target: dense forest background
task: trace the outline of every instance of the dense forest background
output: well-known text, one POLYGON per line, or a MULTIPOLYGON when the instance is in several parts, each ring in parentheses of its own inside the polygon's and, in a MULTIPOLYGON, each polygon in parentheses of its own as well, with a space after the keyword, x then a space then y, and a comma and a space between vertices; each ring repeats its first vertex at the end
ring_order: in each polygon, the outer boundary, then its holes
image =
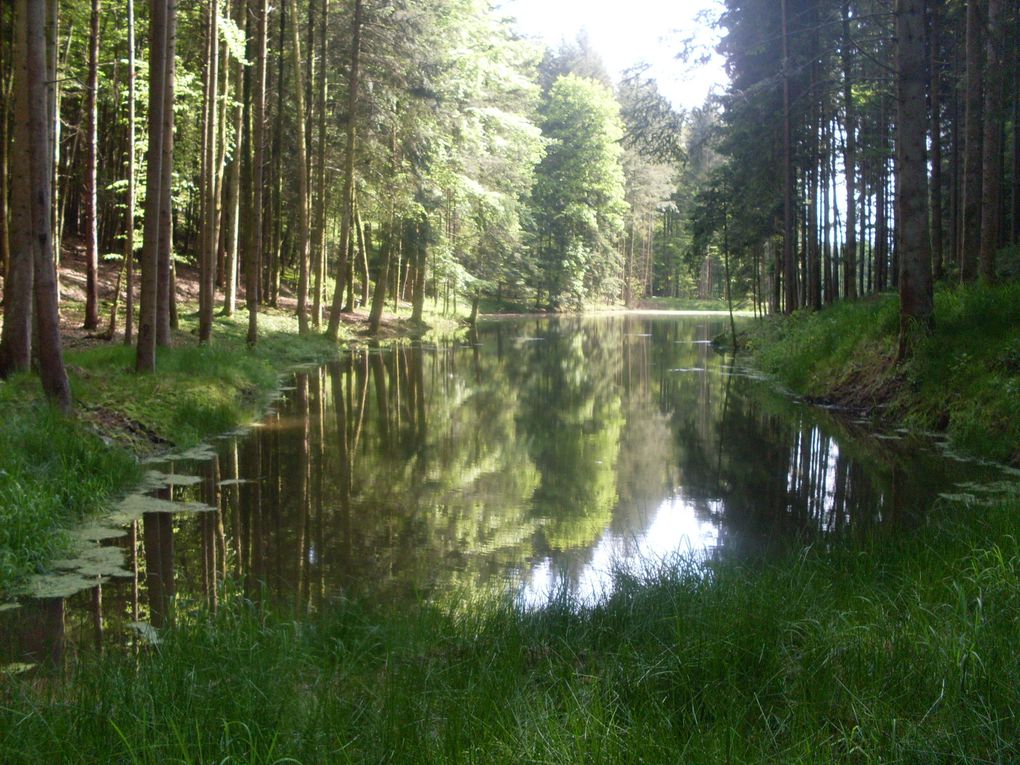
POLYGON ((520 37, 500 10, 478 0, 191 0, 46 0, 0 4, 0 251, 4 306, 0 374, 29 366, 33 344, 51 394, 61 399, 58 321, 61 259, 80 258, 86 265, 84 327, 138 344, 138 369, 151 369, 176 320, 175 270, 194 267, 199 275, 199 342, 210 341, 215 312, 233 313, 243 299, 249 312, 249 343, 258 341, 258 306, 294 305, 303 331, 322 327, 335 338, 343 314, 363 306, 377 329, 385 306, 403 300, 420 322, 427 297, 445 307, 490 298, 528 308, 569 310, 600 302, 636 305, 648 297, 745 297, 757 312, 791 312, 898 287, 908 327, 930 323, 932 280, 993 281, 1017 267, 1011 248, 1020 236, 1020 50, 1016 43, 1020 11, 1002 0, 796 0, 724 2, 718 22, 731 85, 697 110, 675 109, 640 66, 614 82, 584 36, 550 50, 520 37))

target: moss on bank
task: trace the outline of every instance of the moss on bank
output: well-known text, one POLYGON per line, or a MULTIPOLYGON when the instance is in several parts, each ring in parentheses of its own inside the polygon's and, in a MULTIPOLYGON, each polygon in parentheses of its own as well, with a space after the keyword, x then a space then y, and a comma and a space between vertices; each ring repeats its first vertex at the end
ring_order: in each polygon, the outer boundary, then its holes
POLYGON ((161 451, 172 445, 187 446, 252 420, 263 410, 283 371, 299 363, 320 362, 337 356, 338 346, 317 333, 300 337, 293 315, 271 312, 260 316, 260 341, 252 350, 245 345, 247 314, 217 319, 212 344, 201 348, 195 344, 190 317, 184 317, 173 347, 160 350, 155 375, 134 374, 134 349, 117 344, 103 344, 67 352, 66 358, 77 414, 71 419, 62 417, 43 401, 37 380, 32 375, 21 375, 0 384, 0 597, 68 548, 67 528, 108 505, 112 497, 140 480, 136 455, 161 451))
POLYGON ((884 420, 900 421, 916 429, 944 431, 959 450, 993 460, 1020 463, 1020 281, 993 286, 978 285, 939 289, 935 296, 935 334, 918 345, 913 358, 901 365, 894 364, 898 325, 898 298, 889 294, 851 303, 839 303, 816 314, 802 312, 758 324, 748 339, 759 365, 796 391, 812 398, 867 411, 884 420))

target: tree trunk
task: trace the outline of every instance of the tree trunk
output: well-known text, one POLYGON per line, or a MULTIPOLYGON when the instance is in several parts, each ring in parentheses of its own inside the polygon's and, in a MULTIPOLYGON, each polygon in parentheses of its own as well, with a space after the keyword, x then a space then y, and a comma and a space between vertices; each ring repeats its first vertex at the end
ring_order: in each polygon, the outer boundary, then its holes
POLYGON ((128 181, 127 192, 124 254, 126 283, 125 288, 125 319, 124 344, 131 344, 134 332, 134 252, 135 247, 134 234, 136 197, 135 182, 135 122, 136 112, 135 107, 136 85, 134 0, 127 0, 128 48, 128 163, 127 171, 128 181))
POLYGON ((309 276, 309 185, 304 73, 296 0, 289 0, 291 23, 291 38, 293 61, 294 91, 296 102, 296 137, 298 152, 298 236, 297 253, 299 260, 299 278, 297 302, 297 310, 300 334, 306 334, 309 330, 307 303, 309 276))
POLYGON ((159 247, 163 145, 162 133, 164 121, 163 114, 166 73, 166 63, 168 0, 150 0, 150 20, 149 89, 147 171, 140 287, 140 308, 135 369, 140 372, 151 372, 155 370, 156 354, 156 335, 159 269, 158 251, 159 247))
POLYGON ((86 277, 86 295, 84 329, 95 330, 99 324, 98 268, 97 187, 98 139, 97 124, 98 115, 97 106, 99 41, 100 0, 91 0, 88 70, 85 97, 86 142, 87 146, 85 176, 85 235, 87 272, 86 277))
POLYGON ((161 347, 169 346, 171 339, 171 330, 175 323, 172 317, 176 310, 175 301, 176 295, 172 285, 173 221, 172 212, 172 179, 174 155, 174 97, 177 0, 167 0, 166 37, 163 88, 164 104, 162 110, 163 126, 160 134, 162 146, 159 223, 157 312, 156 321, 156 344, 161 347))
POLYGON ((897 217, 899 237, 899 286, 900 302, 899 359, 907 358, 919 337, 930 333, 933 327, 933 309, 927 187, 925 96, 924 0, 897 0, 896 8, 897 66, 897 118, 896 147, 898 171, 896 177, 897 217))
MULTIPOLYGON (((61 138, 61 104, 62 82, 59 76, 59 32, 60 5, 58 0, 36 0, 45 1, 46 7, 45 34, 47 50, 46 60, 47 70, 47 82, 54 85, 48 89, 47 101, 48 107, 48 129, 51 166, 50 186, 51 190, 51 222, 53 255, 58 273, 61 256, 61 247, 63 228, 63 218, 60 192, 61 138)), ((58 303, 60 294, 59 279, 57 285, 58 303)), ((70 50, 71 38, 69 34, 67 52, 70 50)))
POLYGON ((262 265, 263 239, 263 207, 265 197, 263 179, 265 156, 266 65, 268 34, 268 0, 254 0, 253 5, 256 11, 257 21, 254 92, 253 97, 253 131, 254 157, 252 167, 251 199, 246 266, 246 305, 248 312, 247 344, 254 347, 258 338, 258 315, 260 276, 262 265))
POLYGON ((977 274, 977 264, 981 243, 982 144, 983 42, 982 32, 983 18, 979 0, 968 0, 966 15, 966 71, 963 202, 962 207, 962 234, 958 259, 960 266, 960 277, 963 282, 973 281, 977 274))
MULTIPOLYGON (((234 143, 230 165, 230 173, 227 183, 227 196, 225 216, 229 218, 229 225, 226 229, 225 242, 223 315, 232 316, 236 309, 237 280, 239 259, 239 245, 241 198, 242 135, 245 128, 244 119, 243 67, 241 61, 235 59, 233 66, 234 88, 237 102, 234 107, 233 120, 233 129, 234 143)), ((233 0, 233 19, 239 30, 245 29, 245 12, 246 0, 233 0)), ((224 60, 224 68, 228 64, 224 60)))
POLYGON ((941 18, 942 8, 940 3, 931 3, 929 7, 930 20, 929 53, 931 131, 931 143, 932 147, 930 188, 931 206, 931 237, 933 278, 939 281, 943 276, 944 265, 943 260, 942 178, 941 95, 941 77, 939 59, 939 54, 941 39, 941 18))
POLYGON ((982 281, 989 283, 996 281, 996 256, 999 245, 1001 214, 1002 129, 1003 125, 1002 105, 1003 77, 1002 33, 1003 25, 1001 0, 987 0, 987 26, 986 62, 987 74, 985 79, 982 183, 981 224, 979 255, 979 271, 982 281))
POLYGON ((843 253, 843 276, 844 298, 853 299, 857 297, 855 272, 857 243, 856 236, 856 121, 852 88, 853 62, 853 43, 850 36, 849 7, 849 0, 843 0, 842 12, 843 24, 842 56, 845 116, 845 150, 844 159, 846 194, 846 235, 843 253))
MULTIPOLYGON (((351 62, 348 85, 345 172, 343 206, 341 221, 340 252, 344 255, 350 246, 354 184, 354 165, 356 145, 357 103, 358 91, 361 30, 363 7, 363 0, 355 0, 352 36, 351 62)), ((338 277, 332 301, 327 332, 328 337, 334 340, 338 339, 341 311, 343 300, 343 280, 338 277)))
MULTIPOLYGON (((31 363, 34 271, 32 189, 29 183, 13 183, 11 190, 11 250, 5 287, 4 318, 0 343, 0 378, 29 369, 31 363)), ((26 0, 20 0, 14 9, 12 22, 15 32, 12 53, 14 72, 14 114, 13 129, 15 145, 20 148, 13 152, 11 166, 13 178, 31 179, 33 169, 30 153, 22 148, 32 145, 31 96, 29 85, 32 75, 30 67, 37 64, 30 57, 30 45, 38 43, 29 39, 27 12, 35 16, 37 3, 26 0)), ((47 180, 45 195, 49 199, 49 185, 47 180)))
POLYGON ((327 40, 328 0, 321 0, 319 27, 320 32, 319 45, 319 62, 316 105, 317 113, 317 132, 318 136, 316 166, 316 204, 313 248, 314 289, 312 321, 315 328, 321 328, 323 316, 323 292, 325 285, 326 241, 326 166, 325 149, 326 145, 327 69, 327 40))
POLYGON ((792 154, 791 98, 790 89, 789 32, 787 6, 787 0, 781 0, 782 40, 783 112, 784 218, 783 266, 785 304, 783 313, 790 314, 798 308, 797 267, 795 257, 795 184, 792 154))
POLYGON ((198 342, 203 345, 211 340, 215 295, 216 257, 219 243, 218 230, 217 158, 218 128, 217 122, 219 30, 219 0, 209 0, 207 29, 205 101, 203 172, 203 200, 204 214, 201 222, 202 234, 200 258, 199 311, 199 327, 198 342))
MULTIPOLYGON (((10 212, 9 181, 10 106, 11 101, 13 41, 5 36, 0 39, 0 286, 6 283, 8 265, 10 260, 10 239, 9 216, 10 212)), ((13 21, 3 27, 13 33, 13 21)), ((4 292, 0 287, 0 301, 4 292)), ((6 13, 0 9, 0 14, 6 13)))
POLYGON ((425 299, 425 286, 427 259, 427 243, 429 236, 429 225, 427 217, 421 216, 414 227, 415 232, 414 243, 414 273, 411 322, 420 325, 423 321, 423 310, 425 299))

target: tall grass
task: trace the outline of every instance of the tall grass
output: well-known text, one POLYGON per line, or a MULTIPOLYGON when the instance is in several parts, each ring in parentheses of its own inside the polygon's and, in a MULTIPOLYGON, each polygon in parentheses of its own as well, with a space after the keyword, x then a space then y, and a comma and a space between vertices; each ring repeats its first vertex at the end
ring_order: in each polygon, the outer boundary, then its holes
POLYGON ((135 459, 125 452, 108 447, 96 436, 48 405, 37 404, 6 407, 0 423, 0 595, 27 573, 39 569, 49 559, 67 550, 68 540, 59 530, 101 508, 112 493, 138 480, 140 474, 135 459))
POLYGON ((141 660, 122 656, 82 662, 68 681, 11 683, 0 706, 0 747, 8 763, 323 762, 476 763, 877 762, 910 763, 1015 762, 1020 755, 1016 713, 1020 706, 1020 657, 1014 647, 1020 628, 1020 556, 1014 499, 964 510, 947 508, 942 521, 912 538, 875 543, 869 550, 809 550, 772 563, 717 563, 702 577, 680 562, 643 581, 624 583, 606 604, 584 610, 562 601, 531 614, 500 598, 404 607, 343 599, 307 623, 296 623, 243 603, 179 628, 141 660))
POLYGON ((898 299, 893 294, 851 303, 840 303, 813 315, 806 312, 766 323, 755 332, 752 343, 760 364, 795 390, 814 396, 884 407, 886 415, 923 429, 943 429, 960 449, 979 456, 1006 461, 1020 457, 1020 281, 993 286, 981 285, 939 289, 935 296, 935 332, 916 347, 913 357, 903 365, 894 365, 898 324, 898 299))

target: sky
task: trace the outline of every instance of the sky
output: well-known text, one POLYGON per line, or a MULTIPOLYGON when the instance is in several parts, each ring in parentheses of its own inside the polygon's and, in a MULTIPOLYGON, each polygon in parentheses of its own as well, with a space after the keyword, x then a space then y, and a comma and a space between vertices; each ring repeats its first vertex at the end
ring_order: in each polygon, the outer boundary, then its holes
POLYGON ((517 18, 518 30, 527 36, 539 38, 555 48, 562 40, 573 40, 582 28, 586 31, 593 48, 599 52, 611 74, 618 78, 621 71, 641 62, 650 65, 649 73, 658 83, 661 91, 678 107, 690 108, 702 105, 712 86, 720 89, 725 81, 722 60, 713 50, 719 33, 699 18, 705 11, 712 20, 719 16, 721 0, 504 0, 498 4, 503 13, 517 18), (691 40, 713 56, 707 65, 689 65, 675 59, 676 53, 684 47, 684 40, 691 40))

